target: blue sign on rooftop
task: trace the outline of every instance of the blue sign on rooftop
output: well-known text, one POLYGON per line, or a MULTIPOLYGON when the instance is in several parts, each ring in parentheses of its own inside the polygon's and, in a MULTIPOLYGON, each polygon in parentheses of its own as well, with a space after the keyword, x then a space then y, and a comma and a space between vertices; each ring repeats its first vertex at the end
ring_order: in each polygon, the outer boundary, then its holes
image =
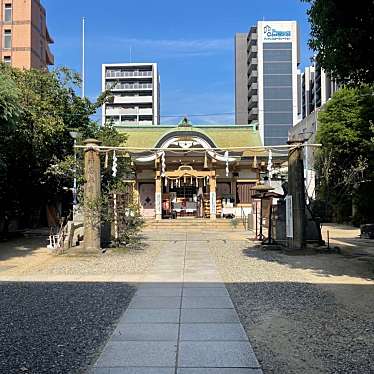
POLYGON ((266 25, 265 27, 264 25, 264 39, 265 41, 274 40, 290 40, 291 36, 291 31, 289 30, 278 30, 274 28, 273 29, 270 25, 266 25))

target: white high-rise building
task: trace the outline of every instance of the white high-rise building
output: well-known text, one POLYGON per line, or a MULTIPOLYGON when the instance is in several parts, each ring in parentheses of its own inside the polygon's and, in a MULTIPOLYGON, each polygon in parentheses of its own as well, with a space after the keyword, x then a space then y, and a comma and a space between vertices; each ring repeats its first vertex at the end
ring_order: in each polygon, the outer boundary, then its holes
POLYGON ((256 26, 251 27, 247 34, 240 33, 236 34, 235 44, 236 80, 236 124, 242 124, 251 123, 256 124, 265 145, 286 144, 288 136, 288 130, 298 122, 299 117, 298 96, 298 67, 300 59, 299 54, 299 34, 297 21, 258 21, 256 26))
POLYGON ((158 125, 160 122, 160 104, 159 81, 158 68, 156 63, 125 63, 121 64, 102 64, 102 91, 110 90, 114 98, 113 102, 104 104, 102 110, 102 125, 109 121, 116 126, 127 125, 158 125))
POLYGON ((316 143, 316 135, 318 127, 318 118, 320 110, 329 100, 339 87, 338 83, 317 64, 312 64, 314 65, 305 67, 304 71, 299 75, 300 79, 300 97, 299 99, 301 111, 300 115, 301 119, 296 125, 289 130, 289 141, 305 143, 304 152, 304 174, 306 190, 308 199, 315 199, 316 173, 314 168, 316 147, 307 147, 307 144, 311 144, 316 143))
POLYGON ((317 64, 316 65, 305 67, 304 71, 301 75, 300 85, 301 96, 300 100, 302 110, 301 115, 301 119, 305 118, 316 109, 318 109, 324 105, 332 96, 336 92, 339 87, 336 80, 332 79, 328 73, 317 64))

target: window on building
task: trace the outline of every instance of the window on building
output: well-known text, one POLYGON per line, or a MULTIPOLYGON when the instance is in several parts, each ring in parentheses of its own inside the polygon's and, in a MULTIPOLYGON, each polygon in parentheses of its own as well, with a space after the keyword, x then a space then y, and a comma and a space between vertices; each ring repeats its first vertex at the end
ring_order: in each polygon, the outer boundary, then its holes
POLYGON ((4 49, 11 49, 12 43, 12 31, 8 29, 9 30, 4 30, 4 40, 3 45, 4 49))
POLYGON ((12 4, 11 4, 7 3, 9 4, 5 4, 4 9, 4 22, 11 22, 12 20, 12 4))
POLYGON ((6 64, 11 64, 11 56, 4 56, 3 58, 3 62, 6 64))

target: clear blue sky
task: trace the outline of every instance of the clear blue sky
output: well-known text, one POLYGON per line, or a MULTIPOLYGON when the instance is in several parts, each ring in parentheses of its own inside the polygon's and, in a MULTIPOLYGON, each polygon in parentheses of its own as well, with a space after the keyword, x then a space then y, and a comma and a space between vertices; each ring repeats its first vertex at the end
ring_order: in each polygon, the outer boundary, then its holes
MULTIPOLYGON (((86 17, 86 95, 91 98, 97 97, 101 90, 101 63, 112 63, 129 62, 131 46, 133 62, 158 62, 161 79, 161 116, 180 114, 201 114, 230 113, 234 112, 234 36, 236 32, 245 32, 259 20, 297 20, 300 27, 301 67, 308 65, 311 54, 307 46, 309 30, 306 14, 307 5, 299 0, 234 0, 230 1, 216 0, 190 0, 186 1, 164 0, 143 0, 139 1, 117 0, 108 1, 90 0, 41 0, 47 11, 47 19, 49 30, 56 43, 52 47, 57 67, 63 65, 80 72, 81 50, 81 17, 86 17)), ((197 117, 192 117, 193 123, 234 123, 234 114, 197 117)), ((161 117, 161 123, 177 123, 177 118, 161 117)))

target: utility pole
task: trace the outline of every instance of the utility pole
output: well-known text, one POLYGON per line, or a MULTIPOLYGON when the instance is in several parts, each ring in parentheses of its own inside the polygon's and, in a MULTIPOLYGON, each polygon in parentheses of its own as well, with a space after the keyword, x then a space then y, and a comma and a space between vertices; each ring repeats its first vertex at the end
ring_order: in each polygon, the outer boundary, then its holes
POLYGON ((314 72, 314 109, 314 113, 315 129, 315 133, 317 133, 317 126, 318 128, 317 121, 317 107, 316 96, 317 92, 316 87, 316 71, 317 67, 316 62, 317 55, 315 53, 313 58, 314 72))
POLYGON ((83 17, 82 20, 82 68, 81 66, 82 72, 82 89, 81 94, 83 99, 85 96, 85 17, 83 17))

